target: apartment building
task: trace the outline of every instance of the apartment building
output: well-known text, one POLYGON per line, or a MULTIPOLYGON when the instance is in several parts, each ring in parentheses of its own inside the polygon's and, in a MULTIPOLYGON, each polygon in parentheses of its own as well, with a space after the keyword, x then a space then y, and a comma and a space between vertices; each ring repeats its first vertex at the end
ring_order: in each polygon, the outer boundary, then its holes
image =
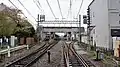
POLYGON ((91 35, 91 37, 93 41, 92 45, 95 45, 95 43, 97 47, 103 47, 109 49, 113 49, 113 39, 111 38, 115 37, 119 37, 120 35, 120 0, 93 0, 90 4, 88 8, 90 9, 90 20, 91 26, 95 26, 93 30, 92 28, 91 35))

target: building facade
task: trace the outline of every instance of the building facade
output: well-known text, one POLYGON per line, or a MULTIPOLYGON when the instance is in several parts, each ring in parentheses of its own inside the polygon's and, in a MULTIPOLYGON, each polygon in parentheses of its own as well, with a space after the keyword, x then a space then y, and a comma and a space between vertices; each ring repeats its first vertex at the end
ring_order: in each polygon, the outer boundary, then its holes
POLYGON ((120 33, 120 0, 93 0, 90 4, 88 8, 90 9, 90 20, 91 26, 95 26, 93 30, 92 28, 91 35, 91 37, 93 41, 92 45, 95 45, 95 43, 97 47, 103 47, 109 49, 113 49, 114 44, 113 46, 112 36, 113 37, 119 37, 120 33))

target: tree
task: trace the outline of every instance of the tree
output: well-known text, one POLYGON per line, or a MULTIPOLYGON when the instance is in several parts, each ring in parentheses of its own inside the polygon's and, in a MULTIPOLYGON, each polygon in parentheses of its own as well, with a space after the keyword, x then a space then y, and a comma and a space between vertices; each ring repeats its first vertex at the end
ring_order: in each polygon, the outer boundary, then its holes
POLYGON ((7 15, 1 12, 0 13, 0 36, 10 36, 13 32, 14 29, 16 25, 15 23, 14 25, 12 20, 10 20, 10 19, 7 15))
POLYGON ((27 36, 34 32, 33 30, 35 29, 32 30, 28 28, 32 28, 32 25, 24 18, 22 18, 20 14, 22 14, 22 11, 18 9, 16 9, 10 8, 3 4, 2 5, 6 7, 4 10, 0 11, 0 36, 8 36, 12 35, 21 36, 27 36))

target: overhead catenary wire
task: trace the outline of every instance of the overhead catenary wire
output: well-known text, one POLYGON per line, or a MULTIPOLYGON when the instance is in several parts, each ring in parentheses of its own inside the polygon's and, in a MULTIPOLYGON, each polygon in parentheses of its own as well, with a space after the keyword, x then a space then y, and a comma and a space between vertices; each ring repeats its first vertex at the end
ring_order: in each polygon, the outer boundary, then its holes
POLYGON ((77 18, 81 10, 83 3, 84 0, 82 0, 81 3, 80 8, 79 6, 79 10, 76 17, 77 18))
POLYGON ((40 4, 39 0, 36 0, 36 1, 41 9, 42 9, 41 2, 40 4))
POLYGON ((30 10, 26 10, 28 9, 22 4, 23 3, 19 0, 18 1, 24 8, 28 13, 29 14, 30 14, 32 18, 36 21, 35 17, 28 11, 30 10))
POLYGON ((42 8, 41 4, 40 4, 39 0, 37 1, 39 6, 40 6, 43 13, 45 13, 43 9, 42 8))
POLYGON ((61 9, 59 0, 57 0, 60 11, 60 13, 63 20, 63 17, 61 9))
MULTIPOLYGON (((15 8, 19 10, 17 6, 10 0, 9 1, 15 8)), ((27 18, 24 13, 23 14, 25 18, 27 18)))
POLYGON ((40 11, 42 14, 42 10, 39 6, 35 1, 36 0, 33 0, 33 1, 40 11))
POLYGON ((10 0, 7 0, 17 9, 18 9, 16 5, 10 0))
MULTIPOLYGON (((9 1, 15 8, 19 10, 19 8, 10 0, 9 1)), ((28 17, 26 16, 25 16, 24 12, 23 14, 26 19, 28 17)), ((27 20, 31 22, 28 18, 27 20)), ((33 22, 33 24, 34 24, 34 23, 33 22)))
POLYGON ((41 4, 40 4, 39 0, 37 0, 38 3, 41 8, 42 8, 41 4))
POLYGON ((56 17, 48 1, 49 0, 46 0, 47 3, 55 19, 56 19, 56 17))

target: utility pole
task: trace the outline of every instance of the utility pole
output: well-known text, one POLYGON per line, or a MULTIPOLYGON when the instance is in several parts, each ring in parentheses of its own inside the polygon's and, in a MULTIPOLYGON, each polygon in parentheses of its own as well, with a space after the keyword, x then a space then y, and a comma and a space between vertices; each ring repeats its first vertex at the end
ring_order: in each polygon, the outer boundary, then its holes
POLYGON ((90 10, 89 6, 87 10, 88 20, 88 24, 87 29, 88 41, 88 51, 90 51, 91 50, 90 41, 91 40, 90 35, 90 30, 91 32, 90 27, 90 10))
POLYGON ((45 15, 39 15, 38 13, 38 18, 36 19, 38 19, 37 23, 38 21, 37 28, 38 40, 39 41, 38 44, 41 40, 42 42, 42 34, 43 26, 40 25, 41 22, 45 22, 45 15))
POLYGON ((79 15, 79 45, 81 42, 81 15, 79 15))
POLYGON ((39 20, 40 22, 39 15, 38 13, 38 19, 37 17, 38 21, 36 22, 38 22, 37 26, 39 26, 39 20))
POLYGON ((39 13, 38 16, 37 21, 38 19, 37 24, 37 31, 38 41, 38 45, 39 43, 40 37, 39 39, 40 35, 39 28, 39 23, 40 19, 39 18, 39 13))
POLYGON ((88 29, 87 27, 88 32, 87 30, 88 34, 87 33, 88 36, 88 51, 91 50, 90 41, 91 40, 90 37, 90 23, 88 23, 88 29))

